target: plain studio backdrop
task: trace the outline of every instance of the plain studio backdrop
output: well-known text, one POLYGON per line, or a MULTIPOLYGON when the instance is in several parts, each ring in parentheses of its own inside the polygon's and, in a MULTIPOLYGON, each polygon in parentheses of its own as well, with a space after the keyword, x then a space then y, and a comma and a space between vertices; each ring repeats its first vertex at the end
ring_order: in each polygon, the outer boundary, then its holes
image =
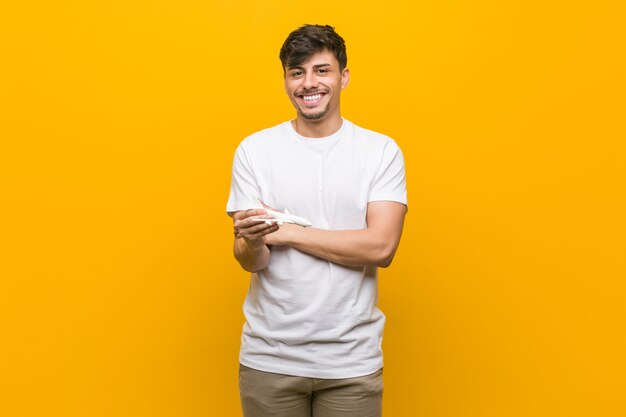
POLYGON ((0 7, 0 196, 2 249, 0 253, 0 416, 240 417, 237 383, 237 359, 248 276, 232 258, 232 225, 225 213, 233 151, 245 136, 293 117, 294 112, 284 93, 278 51, 288 32, 305 23, 331 23, 346 40, 352 81, 342 95, 343 116, 355 123, 393 137, 405 152, 410 207, 400 248, 391 267, 380 271, 380 307, 386 315, 384 413, 390 417, 617 417, 626 415, 626 375, 625 112, 624 10, 620 2, 454 0, 430 1, 347 1, 331 3, 238 0, 138 1, 8 1, 0 7))

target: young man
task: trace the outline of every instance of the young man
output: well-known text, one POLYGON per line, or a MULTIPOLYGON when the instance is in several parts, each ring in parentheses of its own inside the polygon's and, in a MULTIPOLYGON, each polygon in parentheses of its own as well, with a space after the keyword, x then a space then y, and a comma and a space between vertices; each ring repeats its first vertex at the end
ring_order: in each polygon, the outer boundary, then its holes
POLYGON ((342 118, 340 112, 340 94, 350 80, 344 41, 330 26, 307 25, 291 32, 280 50, 286 92, 297 113, 295 119, 251 135, 240 144, 234 157, 232 182, 227 208, 234 221, 234 255, 244 269, 252 273, 250 290, 244 304, 245 321, 240 356, 240 392, 245 417, 333 417, 372 417, 381 415, 382 385, 382 337, 385 317, 377 307, 377 268, 390 265, 399 243, 407 206, 403 156, 395 142, 386 136, 361 128, 342 118), (314 227, 258 221, 270 217, 264 209, 258 209, 253 198, 258 196, 268 206, 287 209, 292 213, 310 220, 314 227))

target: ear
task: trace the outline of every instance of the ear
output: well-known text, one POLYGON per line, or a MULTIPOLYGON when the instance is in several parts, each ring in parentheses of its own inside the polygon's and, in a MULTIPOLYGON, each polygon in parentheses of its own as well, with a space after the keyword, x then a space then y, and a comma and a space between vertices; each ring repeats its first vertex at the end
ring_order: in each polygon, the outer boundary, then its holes
POLYGON ((342 77, 342 83, 341 88, 342 90, 346 88, 348 84, 350 76, 350 72, 348 68, 344 68, 341 75, 342 77))

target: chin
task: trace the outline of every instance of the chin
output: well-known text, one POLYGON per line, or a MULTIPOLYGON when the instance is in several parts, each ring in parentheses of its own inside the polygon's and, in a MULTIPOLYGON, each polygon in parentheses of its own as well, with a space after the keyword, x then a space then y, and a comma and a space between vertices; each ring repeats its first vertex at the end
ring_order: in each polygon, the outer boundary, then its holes
POLYGON ((319 120, 323 118, 328 112, 328 108, 323 109, 323 110, 315 112, 304 112, 300 109, 299 113, 302 117, 303 118, 307 120, 319 120))
POLYGON ((310 114, 301 114, 304 119, 309 120, 320 120, 324 117, 326 113, 324 112, 320 113, 310 114))

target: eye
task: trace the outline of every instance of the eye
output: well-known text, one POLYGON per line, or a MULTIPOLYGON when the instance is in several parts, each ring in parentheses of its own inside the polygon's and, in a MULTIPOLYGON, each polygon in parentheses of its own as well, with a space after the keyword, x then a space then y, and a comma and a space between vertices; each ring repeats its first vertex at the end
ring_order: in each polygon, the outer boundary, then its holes
POLYGON ((293 77, 298 77, 302 75, 302 71, 294 71, 289 74, 293 77))
POLYGON ((323 74, 330 72, 326 69, 321 68, 321 69, 318 70, 318 73, 323 74))

